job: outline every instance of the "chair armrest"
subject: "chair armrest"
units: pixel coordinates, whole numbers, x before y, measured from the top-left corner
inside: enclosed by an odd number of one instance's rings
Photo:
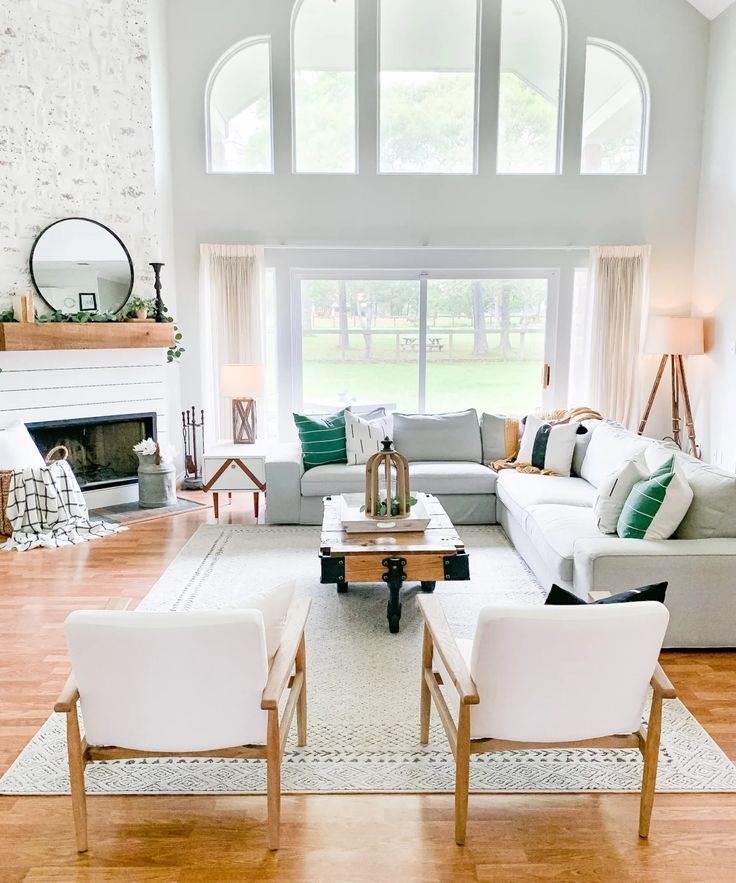
[[[664,671],[661,667],[659,663],[657,663],[652,677],[650,683],[654,691],[665,699],[673,699],[677,698],[676,690],[672,684]]]
[[[261,708],[265,710],[270,709],[277,709],[282,695],[291,675],[302,639],[312,599],[306,598],[298,598],[291,606],[288,613],[281,642],[272,662],[266,684],[262,694]]]
[[[133,600],[129,598],[109,598],[104,609],[107,610],[127,610]]]
[[[476,686],[471,676],[464,659],[458,647],[438,598],[433,595],[418,595],[417,600],[427,628],[431,635],[434,646],[439,654],[458,693],[462,704],[479,704],[480,700]]]
[[[54,711],[61,713],[68,713],[74,708],[79,698],[79,694],[74,677],[73,671],[69,676],[65,684],[60,693],[54,706]],[[109,598],[105,606],[104,610],[126,610],[132,602],[131,598]]]
[[[54,706],[54,711],[61,713],[69,713],[74,709],[79,698],[79,694],[73,673],[71,673],[60,693]]]

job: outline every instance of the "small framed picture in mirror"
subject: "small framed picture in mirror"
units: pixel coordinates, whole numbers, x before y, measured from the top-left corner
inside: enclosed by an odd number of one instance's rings
[[[79,308],[80,312],[93,312],[97,311],[97,298],[96,293],[92,292],[87,293],[83,292],[79,292]]]

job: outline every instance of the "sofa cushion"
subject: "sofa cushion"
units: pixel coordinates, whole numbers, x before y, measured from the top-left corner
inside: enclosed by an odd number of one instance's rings
[[[601,421],[597,419],[583,420],[581,425],[588,430],[587,433],[577,434],[571,469],[573,475],[580,476],[583,462],[594,431],[600,425]]]
[[[475,408],[462,412],[432,415],[422,415],[394,414],[394,441],[396,450],[403,454],[410,462],[424,462],[451,461],[482,463],[482,455],[480,426]]]
[[[421,462],[419,463],[410,463],[409,470],[411,491],[442,495],[495,494],[497,474],[486,466],[473,462]]]
[[[612,535],[617,533],[618,522],[626,502],[635,484],[648,476],[645,455],[641,452],[637,457],[626,462],[619,470],[612,473],[602,481],[598,489],[598,495],[594,505],[594,511],[599,529],[604,534]]]
[[[618,471],[626,462],[645,450],[653,443],[651,439],[641,437],[627,430],[619,424],[609,421],[602,421],[593,433],[580,469],[581,477],[597,488],[614,471]]]
[[[596,490],[582,478],[525,474],[511,470],[504,470],[499,473],[496,493],[500,500],[511,512],[520,524],[524,525],[527,510],[532,506],[543,504],[558,504],[588,508],[592,508],[596,498]]]
[[[646,451],[647,465],[654,471],[675,453],[682,472],[693,492],[693,500],[674,536],[679,539],[736,538],[736,476],[713,465],[705,463],[681,451],[670,442],[652,444]]]
[[[321,497],[334,494],[365,492],[365,465],[333,464],[326,464],[327,465],[313,467],[304,473],[301,480],[301,491],[303,497]]]
[[[574,552],[575,543],[580,539],[601,538],[592,509],[580,506],[547,504],[533,506],[528,509],[524,526],[538,553],[550,573],[562,582],[573,583]]]
[[[483,413],[480,419],[483,463],[488,464],[498,460],[507,459],[517,454],[520,440],[519,433],[519,420],[505,416]]]

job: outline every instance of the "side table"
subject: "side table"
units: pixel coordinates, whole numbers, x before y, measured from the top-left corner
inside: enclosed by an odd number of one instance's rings
[[[203,457],[203,489],[207,492],[212,492],[215,518],[219,518],[219,493],[227,493],[229,497],[233,492],[240,491],[253,492],[254,513],[257,521],[259,516],[259,496],[261,492],[266,492],[265,467],[267,443],[259,441],[253,444],[242,444],[224,443],[213,446],[206,451]]]

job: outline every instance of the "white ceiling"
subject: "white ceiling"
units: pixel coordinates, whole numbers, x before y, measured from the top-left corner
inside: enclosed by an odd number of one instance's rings
[[[722,12],[734,3],[736,0],[689,0],[690,3],[704,15],[710,19],[714,19]]]

